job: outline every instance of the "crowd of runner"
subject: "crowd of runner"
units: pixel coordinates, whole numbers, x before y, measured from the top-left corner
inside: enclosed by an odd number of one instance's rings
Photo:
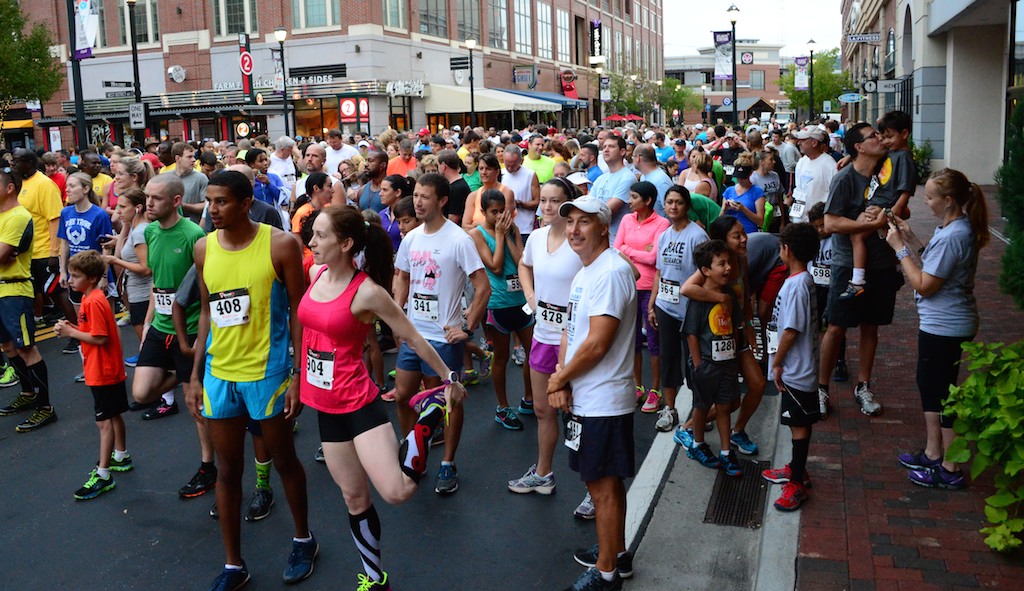
[[[364,572],[357,576],[360,591],[391,589],[381,558],[381,524],[369,487],[391,505],[409,500],[428,471],[428,449],[443,444],[433,490],[447,496],[460,489],[456,458],[464,420],[465,386],[490,381],[495,397],[495,424],[522,431],[524,415],[537,419],[537,461],[507,484],[511,492],[551,495],[557,486],[552,462],[561,438],[588,492],[573,514],[596,522],[598,544],[574,554],[586,570],[569,590],[617,589],[634,571],[625,543],[626,479],[634,476],[634,411],[656,414],[655,430],[670,433],[692,461],[742,478],[745,456],[763,452],[746,432],[770,380],[781,395],[781,422],[792,430],[792,461],[760,475],[784,486],[775,508],[796,511],[808,498],[807,460],[813,425],[830,414],[832,382],[848,381],[845,331],[858,326],[860,352],[853,398],[865,416],[883,412],[870,380],[880,327],[892,323],[896,294],[905,281],[914,288],[921,320],[918,374],[927,435],[925,448],[898,456],[913,484],[962,489],[966,477],[943,456],[954,434],[941,404],[956,378],[961,345],[978,331],[972,283],[979,249],[988,242],[987,216],[981,192],[958,171],[940,170],[924,185],[924,202],[940,227],[925,245],[906,224],[919,179],[908,146],[910,116],[893,111],[873,125],[816,121],[802,128],[752,120],[747,126],[625,127],[564,130],[531,124],[512,132],[481,128],[349,135],[332,129],[322,141],[266,140],[194,143],[150,140],[130,151],[107,144],[75,154],[14,150],[0,169],[0,339],[5,357],[0,386],[21,386],[0,416],[20,415],[17,432],[34,432],[58,420],[35,332],[52,326],[65,354],[82,356],[82,381],[93,393],[100,457],[75,499],[90,500],[116,488],[112,473],[132,470],[123,413],[138,410],[147,421],[172,417],[184,404],[195,422],[201,453],[198,471],[178,490],[187,499],[214,491],[226,562],[210,589],[239,589],[250,580],[240,549],[240,520],[263,520],[275,505],[270,470],[276,466],[295,527],[283,580],[293,584],[311,575],[320,546],[308,525],[306,476],[292,437],[302,406],[315,409],[321,444],[313,459],[324,463],[343,495]],[[247,434],[251,435],[257,486],[243,510],[242,481]],[[118,326],[132,327],[140,347],[124,357]],[[522,392],[508,391],[509,364],[522,370]],[[399,439],[388,416],[387,403],[396,403]],[[393,372],[385,372],[384,354],[396,354]]]

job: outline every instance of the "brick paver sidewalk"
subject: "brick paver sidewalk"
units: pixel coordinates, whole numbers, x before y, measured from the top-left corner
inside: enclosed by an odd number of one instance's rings
[[[829,589],[914,591],[986,588],[1013,590],[1024,589],[1024,557],[1019,553],[1006,557],[990,551],[978,530],[984,526],[984,498],[993,492],[984,477],[965,491],[932,490],[912,485],[895,457],[900,452],[918,449],[924,446],[924,425],[915,381],[918,321],[912,289],[907,285],[898,293],[895,323],[881,330],[872,390],[884,405],[884,415],[872,418],[862,415],[851,395],[857,373],[857,330],[850,330],[848,350],[851,382],[831,385],[834,414],[814,428],[809,467],[814,483],[811,500],[802,510],[797,568],[797,588],[802,591]],[[1024,315],[998,288],[998,275],[1005,244],[995,237],[981,253],[975,287],[981,315],[980,342],[1011,342],[1024,338]],[[921,201],[923,187],[912,201],[912,228],[922,240],[931,235],[936,223]],[[1002,228],[992,191],[986,191],[994,228]]]

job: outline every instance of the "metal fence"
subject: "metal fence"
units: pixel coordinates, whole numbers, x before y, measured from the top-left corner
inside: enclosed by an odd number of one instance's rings
[[[914,101],[913,97],[914,87],[913,75],[911,74],[901,78],[897,86],[897,90],[894,94],[895,103],[893,108],[903,111],[908,114],[913,116],[913,105]]]

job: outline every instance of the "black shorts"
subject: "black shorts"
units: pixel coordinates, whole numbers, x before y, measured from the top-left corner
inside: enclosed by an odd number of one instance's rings
[[[703,361],[699,367],[694,368],[690,359],[688,365],[691,388],[693,392],[693,407],[702,410],[708,410],[714,404],[731,404],[739,399],[740,393],[738,377],[738,362],[734,360],[729,362],[719,362]]]
[[[16,348],[22,349],[35,345],[35,324],[33,316],[34,302],[32,297],[21,296],[0,297],[0,343],[12,342]]]
[[[140,350],[137,366],[142,367],[158,367],[170,371],[174,371],[179,382],[186,383],[190,381],[194,362],[193,357],[184,355],[181,351],[176,336],[167,334],[155,329],[151,326],[147,332]],[[194,344],[197,335],[188,335],[189,344]]]
[[[350,442],[359,435],[389,422],[385,405],[379,396],[369,404],[355,411],[348,413],[337,414],[318,412],[318,418],[321,442]]]
[[[521,306],[507,307],[509,308],[488,309],[486,323],[491,326],[503,334],[512,334],[531,326],[534,324],[534,317],[525,313]]]
[[[852,268],[832,264],[831,279],[826,316],[831,325],[846,328],[856,327],[862,324],[878,326],[884,326],[892,323],[895,305],[896,293],[904,283],[903,277],[896,267],[876,269],[866,269],[866,280],[865,291],[862,295],[846,300],[840,300],[839,295],[845,290],[852,277]]]
[[[48,263],[48,259],[32,259],[30,265],[30,270],[35,294],[55,295],[65,291],[65,288],[61,287],[58,276],[50,271]]]
[[[144,325],[146,316],[148,312],[149,305],[149,301],[146,300],[141,302],[129,302],[128,306],[129,312],[129,321],[132,326]]]
[[[95,420],[100,421],[109,420],[129,411],[128,396],[125,383],[122,381],[116,384],[90,387],[94,401]]]
[[[827,314],[827,307],[829,288],[828,286],[815,285],[816,308],[819,314],[819,331],[824,332],[828,325]]]
[[[582,481],[591,482],[610,476],[626,479],[633,477],[635,473],[634,416],[630,414],[612,417],[575,417],[582,424],[579,451],[569,450],[569,464],[571,469],[579,473]]]
[[[686,335],[681,332],[682,322],[667,313],[655,304],[655,312],[658,325],[657,333],[660,343],[660,377],[662,386],[666,388],[678,388],[684,383],[684,358],[688,358],[688,349],[686,345]]]
[[[787,390],[780,392],[781,414],[781,424],[789,426],[805,427],[810,426],[819,421],[821,417],[817,391],[809,392],[801,391],[784,384]]]

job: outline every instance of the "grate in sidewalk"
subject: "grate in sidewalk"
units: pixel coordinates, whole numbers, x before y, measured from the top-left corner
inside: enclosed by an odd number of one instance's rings
[[[759,462],[741,459],[739,463],[743,470],[743,478],[733,478],[720,471],[717,476],[704,518],[704,523],[744,527],[756,529],[762,525],[769,483],[760,477],[761,472],[770,466],[770,462],[766,461]]]

